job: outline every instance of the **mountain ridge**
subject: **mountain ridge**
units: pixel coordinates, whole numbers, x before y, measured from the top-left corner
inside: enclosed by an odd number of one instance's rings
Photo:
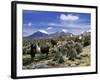
[[[40,31],[38,31],[26,37],[22,37],[25,39],[29,39],[38,38],[53,38],[63,36],[74,36],[74,34],[70,32],[58,31],[54,33],[48,34],[45,33]],[[83,35],[87,35],[88,33],[88,36],[90,32],[87,32],[87,31],[83,33]]]

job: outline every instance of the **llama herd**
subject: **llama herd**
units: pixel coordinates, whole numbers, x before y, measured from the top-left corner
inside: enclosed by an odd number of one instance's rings
[[[65,38],[66,37],[61,38],[53,39],[55,38],[51,39],[46,39],[46,40],[44,39],[40,40],[38,39],[34,41],[35,40],[31,40],[29,44],[28,42],[28,45],[23,47],[23,55],[25,55],[29,54],[31,56],[31,60],[34,61],[34,57],[35,58],[37,54],[41,54],[39,55],[44,54],[45,56],[45,60],[49,59],[58,60],[60,60],[57,62],[62,63],[63,61],[63,57],[64,55],[67,59],[68,57],[68,60],[72,60],[73,61],[78,58],[82,58],[80,57],[78,57],[82,51],[84,47],[88,46],[89,44],[90,46],[90,35],[85,36],[81,36],[81,35],[79,36],[73,36]]]

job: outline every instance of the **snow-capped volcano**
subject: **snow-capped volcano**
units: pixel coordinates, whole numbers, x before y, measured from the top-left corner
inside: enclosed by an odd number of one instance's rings
[[[48,34],[48,32],[44,30],[40,30],[36,31],[39,32],[43,33]]]
[[[39,38],[44,38],[48,36],[48,34],[46,32],[42,31],[38,31],[24,38],[28,39]]]

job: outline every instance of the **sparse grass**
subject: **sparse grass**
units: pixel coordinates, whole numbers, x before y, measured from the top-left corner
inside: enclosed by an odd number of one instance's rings
[[[29,55],[24,55],[23,58],[23,65],[26,65],[31,63],[31,56]]]
[[[89,57],[91,53],[91,52],[90,48],[91,50],[90,46],[88,46],[84,48],[82,53],[80,53],[80,56],[85,57]]]
[[[89,46],[88,46],[84,48],[82,53],[80,55],[82,58],[81,62],[79,66],[89,66],[91,62],[90,58],[91,56],[91,49],[90,51],[91,47]]]
[[[29,55],[23,55],[23,59],[31,58],[31,56]]]
[[[59,63],[58,61],[60,60],[58,59],[55,60],[52,58],[48,60],[42,59],[44,60],[41,59],[40,61],[39,56],[41,55],[36,55],[34,62],[36,62],[37,59],[39,61],[36,63],[43,63],[51,67],[51,68],[54,67],[62,67],[60,66],[65,67],[71,67],[82,66],[80,67],[85,66],[89,66],[91,62],[90,59],[90,46],[86,46],[88,47],[83,48],[82,54],[81,52],[79,56],[78,54],[78,58],[73,61],[72,60],[68,60],[68,57],[64,56],[62,57],[64,61],[63,63]],[[24,55],[23,58],[24,63],[27,63],[27,61],[30,61],[31,56],[29,55]],[[31,67],[26,67],[29,68]],[[80,59],[80,57],[81,57],[81,58]]]

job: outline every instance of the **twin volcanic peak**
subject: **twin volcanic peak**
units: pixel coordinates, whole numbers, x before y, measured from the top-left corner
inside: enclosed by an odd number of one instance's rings
[[[39,38],[45,38],[54,37],[65,36],[69,36],[73,34],[71,33],[62,31],[54,32],[56,33],[47,34],[47,33],[40,31],[38,31],[26,37],[24,37],[24,39],[28,39]]]

